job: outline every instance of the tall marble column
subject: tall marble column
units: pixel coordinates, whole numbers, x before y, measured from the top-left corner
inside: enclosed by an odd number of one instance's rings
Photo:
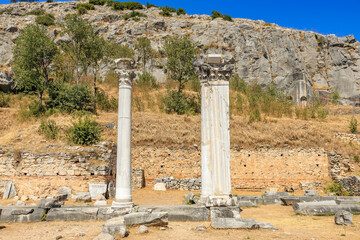
[[[207,56],[205,63],[200,66],[201,88],[201,153],[202,175],[202,190],[201,194],[203,198],[215,196],[229,196],[231,192],[230,159],[230,143],[229,120],[229,80],[233,66],[224,64],[221,54],[211,54]]]
[[[132,89],[134,74],[134,64],[133,60],[126,58],[121,58],[116,60],[115,59],[116,67],[115,73],[119,76],[119,91],[118,114],[117,143],[116,178],[116,191],[115,200],[112,204],[112,207],[133,207],[131,185],[131,170],[132,172],[131,163],[131,111]]]

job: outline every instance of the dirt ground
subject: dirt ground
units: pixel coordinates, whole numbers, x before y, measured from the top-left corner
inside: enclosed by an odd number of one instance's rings
[[[307,239],[354,239],[358,240],[360,232],[360,215],[354,215],[353,226],[339,226],[334,224],[334,216],[303,216],[295,215],[292,207],[277,205],[262,205],[252,208],[243,208],[242,217],[256,219],[263,222],[268,222],[276,226],[279,230],[215,230],[210,227],[210,222],[170,222],[168,229],[162,230],[158,227],[150,227],[150,233],[143,235],[136,234],[137,227],[130,228],[130,235],[126,239],[152,239],[156,240],[177,239],[228,239]],[[90,221],[86,222],[60,222],[22,223],[12,223],[0,224],[0,240],[47,240],[55,239],[61,235],[63,240],[78,239],[92,239],[101,232],[103,221]],[[133,196],[135,204],[181,204],[183,200],[183,195],[188,192],[182,191],[153,192],[148,188],[146,189],[134,191]],[[209,229],[205,232],[199,232],[192,229],[200,225],[204,225]],[[86,236],[77,236],[84,232]]]

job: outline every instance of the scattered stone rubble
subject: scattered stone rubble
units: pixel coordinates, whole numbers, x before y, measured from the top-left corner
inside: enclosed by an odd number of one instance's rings
[[[335,218],[335,223],[338,225],[352,225],[353,223],[353,217],[352,213],[351,213],[347,211],[341,210],[337,212],[336,211]]]
[[[354,171],[354,167],[350,164],[350,158],[348,157],[349,156],[345,157],[341,154],[335,151],[333,152],[328,153],[330,168],[330,175],[333,180],[339,180],[342,178],[346,177],[347,174]]]

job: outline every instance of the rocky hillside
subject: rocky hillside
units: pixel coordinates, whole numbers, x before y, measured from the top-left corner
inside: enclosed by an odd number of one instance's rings
[[[84,17],[93,23],[97,33],[107,39],[112,39],[117,42],[127,44],[132,47],[138,37],[147,36],[152,42],[153,48],[160,50],[164,39],[168,36],[188,34],[192,40],[197,41],[202,54],[209,53],[224,53],[226,61],[235,63],[237,73],[247,81],[257,81],[264,84],[273,81],[289,91],[293,88],[296,80],[305,79],[313,89],[322,89],[337,90],[341,96],[347,98],[356,96],[360,78],[360,44],[352,35],[340,38],[333,35],[323,35],[313,32],[288,29],[273,24],[245,19],[234,19],[234,23],[218,19],[213,20],[207,15],[192,15],[165,17],[159,15],[160,10],[156,8],[145,9],[140,11],[147,15],[138,21],[131,20],[125,21],[122,16],[130,11],[115,11],[105,6],[96,6],[96,10],[89,11]],[[36,16],[24,15],[30,11],[36,9],[41,9],[56,16],[57,21],[61,21],[67,14],[76,12],[75,6],[79,2],[70,2],[58,3],[20,3],[0,6],[0,49],[0,66],[7,68],[11,63],[11,52],[14,42],[20,31],[26,24],[34,22]],[[159,81],[164,81],[165,77],[162,68],[165,59],[152,62],[152,71]],[[49,33],[57,42],[66,41],[66,36],[60,36],[61,28],[57,27],[49,27]],[[11,8],[12,10],[4,11]]]

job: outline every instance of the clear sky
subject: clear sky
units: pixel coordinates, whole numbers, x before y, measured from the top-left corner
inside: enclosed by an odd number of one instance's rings
[[[145,5],[147,1],[158,6],[163,6],[167,5],[176,8],[181,7],[185,9],[188,14],[210,14],[214,10],[239,18],[246,18],[256,20],[263,20],[266,22],[275,23],[281,26],[286,27],[303,30],[309,30],[324,34],[334,34],[338,36],[344,36],[353,34],[357,40],[360,40],[360,0],[302,0],[298,1],[286,0],[248,0],[244,1],[238,0],[185,0],[144,0],[146,1],[137,0]],[[0,0],[1,4],[9,3],[11,0]]]

